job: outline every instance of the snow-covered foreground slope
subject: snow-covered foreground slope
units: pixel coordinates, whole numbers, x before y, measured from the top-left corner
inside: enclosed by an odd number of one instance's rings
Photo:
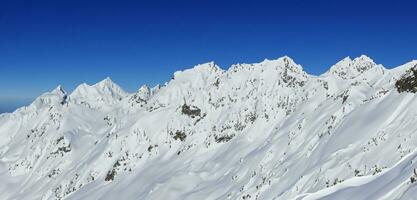
[[[368,57],[362,56],[354,59],[346,58],[336,64],[321,76],[309,75],[289,57],[252,64],[236,64],[225,71],[213,63],[207,63],[174,74],[173,79],[163,86],[149,87],[143,86],[133,94],[126,93],[108,78],[92,86],[83,83],[68,95],[61,86],[40,96],[30,106],[21,108],[13,113],[0,115],[0,199],[281,199],[413,199],[417,194],[417,175],[414,171],[417,166],[417,95],[417,60],[390,70],[376,64]]]

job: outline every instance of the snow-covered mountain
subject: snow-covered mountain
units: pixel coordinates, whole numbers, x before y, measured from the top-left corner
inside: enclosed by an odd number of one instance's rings
[[[223,70],[213,62],[199,65],[187,70],[176,72],[171,80],[163,86],[149,87],[143,86],[132,94],[126,92],[108,78],[94,85],[81,84],[71,93],[67,93],[61,86],[40,96],[30,105],[0,116],[0,199],[242,199],[414,199],[417,194],[417,95],[417,61],[412,61],[393,69],[387,69],[365,56],[352,59],[348,57],[337,63],[321,76],[309,75],[290,58],[285,56],[275,60],[265,60],[261,63],[232,65],[228,70]]]

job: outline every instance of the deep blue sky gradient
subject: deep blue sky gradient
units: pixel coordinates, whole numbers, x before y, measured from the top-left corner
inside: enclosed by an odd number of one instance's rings
[[[8,1],[0,0],[0,111],[8,105],[29,101],[46,91],[51,90],[60,84],[69,92],[82,82],[93,84],[109,76],[129,92],[135,91],[142,84],[154,85],[169,80],[173,72],[187,68],[199,63],[214,61],[224,68],[234,63],[248,63],[261,61],[265,58],[272,59],[287,55],[303,66],[306,71],[313,74],[321,74],[337,61],[347,56],[354,57],[365,54],[389,68],[417,58],[417,4],[412,1],[391,0],[385,1],[303,1],[299,0],[287,1],[93,1],[67,1],[63,0],[39,1]]]

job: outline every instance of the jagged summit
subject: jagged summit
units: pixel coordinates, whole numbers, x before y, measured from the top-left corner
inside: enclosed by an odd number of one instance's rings
[[[223,73],[225,71],[218,66],[218,65],[213,62],[209,62],[207,63],[199,64],[195,66],[192,68],[181,71],[179,71],[175,72],[170,83],[171,84],[172,82],[179,83],[193,83],[197,84],[198,81],[201,85],[202,84],[204,83],[206,79],[209,79],[217,76]]]
[[[231,73],[232,72],[238,72],[242,70],[256,71],[260,70],[260,72],[271,73],[294,73],[298,74],[307,75],[308,74],[304,71],[302,66],[296,63],[293,59],[288,56],[284,56],[274,59],[266,59],[266,58],[262,61],[261,62],[248,64],[249,63],[240,63],[231,65],[227,71],[227,72]]]
[[[324,75],[330,75],[328,74],[334,75],[343,79],[352,79],[375,67],[376,66],[378,66],[372,59],[365,55],[360,55],[362,56],[357,57],[352,60],[350,57],[346,57],[338,62],[329,69]],[[379,65],[381,69],[384,66],[380,65]]]
[[[354,61],[361,62],[370,62],[374,63],[373,59],[372,59],[366,55],[363,54],[361,55],[360,56],[355,58]]]
[[[357,70],[361,73],[370,69],[377,65],[372,59],[365,55],[361,55],[353,60],[353,63]]]
[[[275,59],[270,59],[266,58],[261,62],[259,63],[273,63],[282,62],[286,62],[294,64],[296,64],[294,60],[295,59],[293,59],[290,57],[286,55],[284,56],[282,56]]]
[[[58,85],[55,89],[51,91],[51,93],[58,94],[68,95],[67,94],[67,93],[61,85]]]
[[[138,89],[137,93],[145,99],[149,98],[149,97],[151,94],[151,90],[146,84],[142,86]]]
[[[214,73],[224,71],[213,61],[211,61],[209,62],[196,65],[193,67],[192,68],[181,71],[176,71],[174,75],[176,74],[185,73],[200,73],[198,74],[207,73]]]

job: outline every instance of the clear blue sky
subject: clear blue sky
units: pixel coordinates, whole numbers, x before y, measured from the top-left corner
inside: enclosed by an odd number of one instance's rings
[[[273,59],[286,54],[302,65],[307,72],[314,74],[321,74],[337,61],[346,56],[354,57],[364,53],[388,67],[396,66],[417,58],[417,4],[412,1],[391,0],[387,1],[312,1],[291,0],[283,1],[165,1],[68,1],[62,0],[38,1],[0,0],[0,110],[11,102],[26,102],[60,84],[66,89],[70,91],[83,82],[94,83],[109,76],[128,91],[133,91],[143,84],[155,85],[169,80],[173,72],[190,67],[196,64],[213,60],[224,68],[234,63],[243,62],[257,62],[266,58]]]

